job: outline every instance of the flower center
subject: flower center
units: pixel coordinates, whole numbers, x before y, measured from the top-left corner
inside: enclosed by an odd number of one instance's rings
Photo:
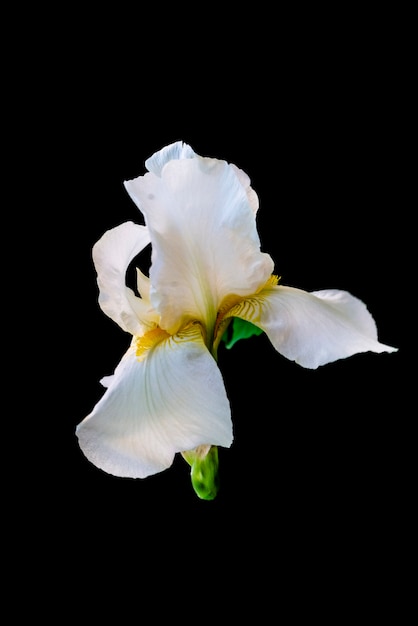
[[[210,329],[197,320],[187,322],[176,334],[184,338],[187,334],[195,335],[195,327],[198,325],[202,334],[203,339],[208,349],[216,361],[219,344],[224,333],[236,313],[245,320],[249,317],[243,314],[245,308],[257,294],[278,284],[279,278],[275,275],[271,275],[265,284],[259,288],[254,296],[241,296],[234,294],[226,296],[219,307],[216,317],[215,323]],[[156,326],[143,335],[134,337],[136,349],[136,356],[139,361],[143,361],[146,357],[149,351],[161,342],[173,336],[158,326]],[[232,311],[235,307],[237,311]],[[249,319],[246,321],[253,321]]]

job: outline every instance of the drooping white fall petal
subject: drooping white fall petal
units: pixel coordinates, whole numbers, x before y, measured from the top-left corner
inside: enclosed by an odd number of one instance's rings
[[[304,367],[314,369],[321,365],[359,353],[370,351],[378,353],[385,352],[393,352],[397,349],[378,342],[376,324],[364,303],[347,292],[340,290],[322,290],[309,293],[299,289],[279,285],[267,287],[258,294],[233,308],[229,313],[247,320],[264,330],[277,351],[287,358],[296,362]]]
[[[126,273],[130,263],[150,242],[150,236],[147,228],[132,222],[126,222],[106,232],[93,247],[93,259],[97,274],[97,280],[99,288],[99,303],[102,310],[124,330],[132,334],[142,334],[149,324],[159,319],[155,312],[150,311],[150,303],[136,296],[132,290],[126,286]],[[142,276],[142,283],[145,283],[146,278]]]
[[[151,302],[161,316],[161,327],[174,334],[188,320],[200,320],[207,329],[213,327],[219,307],[223,299],[231,294],[250,295],[266,282],[273,269],[273,261],[269,255],[260,251],[260,242],[256,226],[254,206],[250,204],[242,176],[238,177],[234,167],[225,162],[207,158],[196,157],[169,161],[162,168],[158,177],[154,172],[125,183],[126,189],[143,213],[152,241],[152,263],[150,271],[151,287]]]
[[[77,434],[81,448],[88,459],[98,467],[111,474],[118,476],[142,478],[166,469],[172,464],[175,453],[185,451],[207,443],[227,447],[232,444],[232,426],[230,408],[220,370],[204,344],[199,326],[195,325],[176,336],[166,338],[150,350],[146,358],[140,361],[136,356],[135,345],[131,346],[116,369],[114,376],[107,379],[109,387],[90,415],[77,426]]]

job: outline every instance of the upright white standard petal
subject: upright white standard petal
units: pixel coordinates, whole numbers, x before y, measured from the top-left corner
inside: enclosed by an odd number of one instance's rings
[[[196,157],[196,154],[190,146],[181,141],[179,141],[166,146],[146,160],[145,165],[148,170],[158,176],[160,176],[163,168],[165,164],[172,160],[186,159]]]
[[[255,292],[265,283],[274,268],[270,256],[260,251],[260,242],[256,227],[254,206],[250,205],[246,188],[233,166],[215,159],[197,157],[166,162],[159,177],[152,173],[125,183],[127,190],[143,211],[152,241],[151,302],[161,315],[161,326],[173,334],[188,320],[200,320],[209,331],[214,325],[218,309],[224,298],[233,294],[245,296]]]
[[[133,334],[142,334],[148,324],[157,319],[155,312],[150,312],[150,304],[135,296],[134,292],[126,286],[126,274],[129,264],[150,242],[149,230],[144,226],[138,225],[131,222],[126,222],[106,232],[93,248],[93,259],[97,273],[97,280],[99,288],[99,303],[102,310],[124,330]]]
[[[259,206],[259,201],[258,196],[254,190],[251,186],[251,182],[249,176],[242,170],[235,165],[231,164],[231,166],[234,170],[239,180],[244,188],[246,192],[248,201],[255,215],[257,213]]]
[[[145,166],[148,171],[152,172],[160,177],[162,170],[166,163],[172,160],[178,160],[192,158],[200,158],[189,145],[181,141],[178,141],[162,148],[145,161]],[[257,194],[252,188],[250,178],[244,171],[233,164],[230,164],[246,192],[249,203],[255,215],[259,207],[259,202]]]
[[[77,426],[77,430],[80,446],[87,458],[98,467],[111,474],[118,476],[142,478],[166,469],[172,464],[175,453],[192,449],[200,445],[207,444],[229,447],[232,442],[232,425],[229,404],[220,371],[216,363],[204,345],[199,326],[193,325],[177,336],[166,338],[151,348],[143,361],[137,358],[134,342],[118,366],[106,392],[89,416]]]
[[[326,290],[309,293],[299,289],[283,286],[268,286],[255,296],[243,301],[229,312],[248,321],[265,331],[273,345],[282,355],[306,368],[316,368],[321,365],[359,353],[369,351],[378,353],[396,351],[396,348],[381,344],[378,340],[375,322],[363,302],[345,291],[337,290]]]

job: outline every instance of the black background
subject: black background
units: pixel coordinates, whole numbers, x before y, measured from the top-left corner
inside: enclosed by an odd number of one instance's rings
[[[412,172],[404,151],[408,97],[402,52],[387,15],[384,27],[371,20],[317,32],[297,21],[277,25],[277,31],[256,46],[244,28],[239,43],[228,45],[229,25],[218,26],[204,43],[180,30],[164,36],[158,33],[151,49],[142,42],[143,28],[117,39],[127,26],[80,22],[62,45],[58,31],[27,69],[37,88],[22,103],[31,139],[22,140],[19,167],[41,170],[30,190],[37,199],[37,225],[45,241],[36,250],[37,280],[33,286],[41,313],[34,342],[38,344],[34,375],[42,379],[33,395],[37,413],[26,417],[28,432],[34,431],[34,464],[20,484],[19,496],[24,502],[36,495],[30,509],[35,547],[39,527],[43,532],[42,548],[57,546],[56,568],[75,566],[77,584],[102,569],[112,586],[124,575],[132,586],[176,579],[176,563],[189,564],[188,576],[181,583],[200,593],[197,577],[210,566],[234,579],[241,567],[266,587],[293,598],[301,588],[306,601],[326,611],[328,594],[353,613],[358,601],[369,596],[369,612],[384,588],[390,589],[409,516],[408,498],[410,410],[405,331],[410,316],[407,294],[411,256],[405,235],[408,200],[405,190]],[[231,404],[235,438],[231,449],[220,451],[220,492],[213,502],[200,501],[191,488],[188,466],[179,456],[167,471],[144,480],[121,479],[106,474],[89,463],[78,448],[74,427],[89,413],[104,391],[98,380],[113,371],[131,339],[99,310],[91,247],[106,230],[127,220],[143,220],[124,189],[123,181],[145,173],[144,162],[153,152],[178,139],[189,143],[198,154],[227,160],[246,170],[261,201],[257,221],[263,249],[272,256],[283,284],[309,290],[343,288],[364,301],[377,322],[380,341],[400,348],[397,354],[362,354],[310,371],[282,358],[262,335],[220,352],[219,363]],[[215,579],[211,593],[238,596],[229,585],[218,587]],[[316,582],[323,589],[319,596],[308,592]],[[111,557],[116,559],[122,571],[109,566]],[[128,565],[136,571],[134,578],[127,574]]]

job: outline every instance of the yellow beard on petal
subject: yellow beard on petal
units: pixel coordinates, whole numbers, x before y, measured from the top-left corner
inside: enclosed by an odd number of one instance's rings
[[[281,277],[278,276],[274,274],[272,274],[263,286],[258,289],[256,293],[258,293],[273,286],[277,286],[279,282]]]
[[[219,328],[228,312],[235,306],[241,302],[245,298],[233,294],[224,298],[219,308],[217,315],[215,326],[215,330],[214,335],[216,336],[218,332]]]
[[[136,349],[136,356],[139,361],[143,361],[145,358],[149,350],[162,341],[170,337],[169,333],[159,327],[157,327],[145,333],[144,335],[135,337]]]
[[[248,321],[258,321],[257,317],[255,313],[258,307],[255,307],[252,299],[260,294],[264,291],[276,286],[281,278],[276,275],[272,274],[268,279],[256,292],[253,296],[238,296],[234,294],[225,297],[219,308],[215,326],[214,336],[215,338],[214,343],[216,351],[221,337],[234,314],[241,313],[241,316]]]

